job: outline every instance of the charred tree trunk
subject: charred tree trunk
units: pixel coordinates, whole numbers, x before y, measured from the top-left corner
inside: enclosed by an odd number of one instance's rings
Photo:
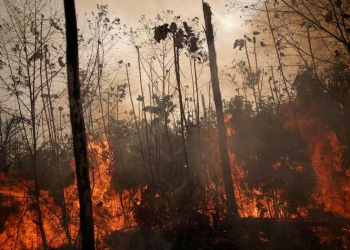
[[[80,209],[80,225],[82,241],[82,250],[95,250],[94,237],[94,228],[92,207],[90,181],[89,176],[89,170],[87,156],[87,145],[81,98],[79,78],[79,70],[77,28],[75,5],[74,0],[64,0],[64,5],[66,21],[66,37],[67,47],[66,56],[69,100],[71,124],[72,128],[74,151],[76,170],[76,176],[77,180]]]
[[[227,198],[228,216],[231,219],[236,219],[239,217],[237,203],[234,194],[234,190],[231,171],[230,167],[228,151],[227,143],[226,128],[224,122],[224,118],[222,102],[220,89],[218,75],[218,71],[216,59],[216,54],[214,40],[213,29],[211,21],[211,14],[212,16],[210,5],[204,2],[203,3],[203,8],[207,41],[209,53],[210,70],[211,74],[212,84],[213,93],[216,111],[217,123],[218,129],[219,147],[225,188]]]
[[[42,242],[43,249],[46,250],[48,249],[46,233],[45,233],[42,216],[42,212],[40,202],[40,192],[39,181],[37,165],[37,147],[36,128],[35,130],[36,125],[34,122],[33,130],[33,134],[34,146],[32,158],[32,163],[34,170],[34,186],[35,204],[35,208],[37,215],[37,221],[32,220],[35,224],[39,226]]]

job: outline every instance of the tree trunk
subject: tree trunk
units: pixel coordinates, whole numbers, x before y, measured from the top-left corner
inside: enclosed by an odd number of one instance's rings
[[[64,0],[64,5],[66,21],[66,37],[67,47],[66,56],[69,100],[71,124],[72,128],[74,151],[76,170],[76,176],[77,180],[80,209],[80,225],[82,241],[82,250],[95,250],[94,237],[94,230],[92,206],[91,193],[87,155],[87,146],[81,96],[79,78],[79,70],[78,51],[77,26],[75,6],[74,0]]]
[[[227,200],[228,214],[228,219],[236,219],[239,217],[237,203],[234,194],[234,190],[230,166],[229,159],[227,143],[226,128],[224,122],[224,118],[221,95],[218,76],[218,71],[216,59],[216,53],[215,49],[214,40],[213,29],[211,21],[211,11],[210,7],[207,3],[203,2],[203,8],[205,23],[206,35],[209,53],[210,70],[211,74],[212,86],[216,112],[218,130],[219,146],[224,183]]]
[[[187,177],[190,178],[189,173],[188,159],[186,143],[185,136],[185,128],[188,129],[186,120],[184,107],[183,103],[181,86],[180,71],[179,53],[179,49],[176,47],[175,38],[174,36],[173,38],[173,42],[174,62],[175,72],[177,85],[179,98],[180,114],[181,138],[182,137],[183,150],[185,163],[188,175]]]

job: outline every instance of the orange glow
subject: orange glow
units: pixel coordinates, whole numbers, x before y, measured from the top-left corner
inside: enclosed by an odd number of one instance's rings
[[[226,132],[228,137],[232,137],[235,133],[234,129],[232,127],[231,122],[230,124],[231,115],[226,115],[224,116],[224,120],[226,127]]]
[[[310,202],[307,206],[298,208],[299,215],[308,218],[309,210],[324,206],[324,210],[344,217],[349,218],[349,184],[350,170],[342,172],[342,156],[344,149],[335,134],[317,118],[299,118],[298,123],[303,140],[307,143],[307,155],[315,172],[317,183]],[[89,135],[88,140],[89,157],[91,165],[91,181],[95,228],[96,228],[96,241],[102,243],[111,232],[132,226],[137,226],[133,210],[134,205],[141,205],[142,192],[148,189],[147,185],[128,190],[123,190],[118,193],[114,188],[112,182],[114,167],[113,153],[105,136],[100,139],[96,139]],[[4,230],[0,232],[0,239],[1,249],[35,249],[41,246],[41,238],[39,228],[35,222],[37,218],[36,212],[33,206],[33,194],[29,190],[33,189],[33,180],[16,181],[16,173],[0,173],[0,198],[7,200],[1,204],[12,211],[14,205],[18,211],[17,214],[6,217]],[[284,209],[289,205],[281,202],[276,206],[276,200],[281,200],[283,190],[264,191],[260,188],[249,189],[244,180],[247,174],[244,169],[244,162],[237,162],[236,156],[233,152],[229,152],[233,183],[240,217],[287,218],[291,219],[297,218],[297,214],[288,214]],[[213,226],[218,218],[223,219],[222,214],[226,213],[222,205],[226,198],[222,174],[219,161],[213,161],[213,164],[203,166],[205,183],[204,188],[205,207],[200,212],[210,217],[210,225]],[[43,190],[41,194],[41,205],[44,227],[50,247],[58,247],[67,243],[66,233],[61,222],[62,214],[60,207],[56,205],[49,191]],[[64,189],[65,205],[68,212],[69,224],[69,230],[73,243],[77,238],[79,231],[79,205],[77,193],[76,181],[71,185]],[[217,136],[215,132],[210,133],[210,139],[204,137],[200,138],[211,145],[209,152],[200,154],[201,159],[209,161],[211,153],[218,156]],[[230,121],[231,116],[225,116],[225,121],[228,137],[233,137],[236,133]],[[275,162],[271,167],[276,170],[282,169],[282,162]],[[295,129],[293,122],[285,123],[285,129],[290,130]],[[303,171],[303,166],[294,166],[296,171]],[[321,228],[317,228],[319,234],[328,234]],[[161,198],[163,193],[154,193],[155,198]],[[263,241],[268,241],[262,233],[259,238]],[[74,168],[74,158],[69,167]],[[262,212],[261,207],[267,210]],[[101,245],[106,250],[107,246]]]
[[[135,190],[124,190],[122,196],[113,189],[111,183],[113,165],[112,160],[112,155],[106,138],[99,140],[95,140],[89,135],[88,148],[92,166],[91,175],[92,197],[93,202],[94,216],[96,232],[96,240],[101,240],[115,230],[119,230],[125,227],[136,225],[132,211],[133,201],[140,201],[141,197],[141,189]],[[30,181],[16,182],[3,173],[0,173],[0,180],[2,184],[0,188],[0,195],[4,196],[8,200],[7,205],[16,204],[18,207],[19,213],[6,218],[4,231],[0,235],[0,239],[1,249],[38,249],[41,245],[41,238],[39,228],[33,221],[37,221],[36,213],[32,205],[33,197],[28,192],[26,186],[30,187],[34,184]],[[66,235],[59,219],[62,215],[60,209],[54,202],[49,192],[41,190],[41,207],[43,215],[43,222],[46,235],[49,246],[55,248],[63,245],[67,243]],[[79,229],[79,205],[77,191],[76,180],[73,184],[65,189],[65,204],[70,217],[69,227],[73,242],[77,237]],[[72,159],[70,167],[74,168],[74,161]]]
[[[345,149],[339,141],[336,134],[323,124],[320,118],[301,118],[297,120],[303,140],[305,140],[308,146],[308,152],[307,152],[316,175],[317,184],[313,194],[313,198],[318,206],[324,206],[324,211],[333,213],[337,215],[349,218],[349,214],[350,204],[345,201],[349,200],[349,182],[350,172],[342,170],[342,157]],[[293,123],[286,124],[286,129],[293,129]]]

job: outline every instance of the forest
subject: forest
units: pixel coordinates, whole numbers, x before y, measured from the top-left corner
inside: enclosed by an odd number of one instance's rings
[[[346,0],[258,0],[252,1],[227,0],[222,9],[226,15],[235,15],[242,23],[244,34],[238,34],[230,43],[230,64],[223,66],[217,52],[221,45],[217,35],[221,28],[216,19],[219,15],[206,2],[198,1],[201,16],[183,16],[166,9],[157,15],[138,17],[138,27],[129,26],[105,4],[99,4],[87,13],[76,12],[73,0],[0,0],[0,249],[82,250],[136,250],[147,249],[164,250],[199,249],[204,250],[239,249],[265,250],[296,249],[350,249],[350,2]]]

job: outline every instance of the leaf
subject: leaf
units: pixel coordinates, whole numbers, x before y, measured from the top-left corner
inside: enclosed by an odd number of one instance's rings
[[[165,40],[166,39],[168,34],[171,30],[167,27],[170,26],[166,23],[162,25],[154,28],[155,32],[154,30],[154,38],[159,44],[161,40]]]
[[[34,21],[31,21],[30,30],[32,33],[33,34],[34,34],[35,36],[36,32],[34,25]]]
[[[138,96],[136,100],[142,102],[144,101],[144,97],[139,95]]]
[[[63,57],[59,57],[58,60],[59,65],[62,67],[66,66],[64,65],[66,64],[62,61]]]
[[[335,50],[335,56],[338,57],[342,54],[337,50]]]
[[[177,24],[174,22],[172,22],[170,26],[170,30],[174,33],[177,31]]]
[[[43,59],[43,54],[39,52],[35,52],[32,57],[34,61],[35,61],[39,59]]]
[[[252,42],[252,39],[245,35],[243,36],[249,41],[247,42]]]
[[[243,39],[238,39],[236,40],[235,40],[234,44],[233,49],[236,49],[238,46],[239,50],[243,50],[241,49],[244,48],[245,42]]]
[[[333,15],[331,11],[328,11],[326,15],[324,17],[326,22],[328,23],[332,22],[333,18]]]
[[[155,114],[160,114],[161,112],[159,107],[151,106],[147,106],[142,109],[144,110],[142,111],[147,112]]]
[[[196,37],[191,37],[189,43],[189,49],[190,53],[194,53],[195,52],[199,49],[197,44],[198,40],[198,38]]]

